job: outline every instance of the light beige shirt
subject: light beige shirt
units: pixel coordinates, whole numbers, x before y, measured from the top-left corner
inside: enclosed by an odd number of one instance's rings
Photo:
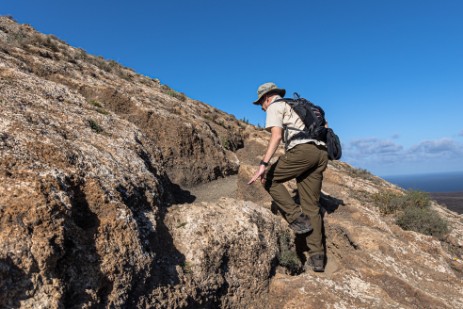
[[[266,114],[266,130],[270,131],[272,127],[277,127],[284,128],[285,126],[292,127],[303,130],[305,126],[303,122],[294,110],[285,101],[274,102],[274,101],[282,98],[278,95],[272,102],[267,109]],[[288,140],[290,140],[287,150],[292,148],[299,144],[312,143],[325,146],[324,142],[312,139],[297,139],[291,141],[291,137],[300,132],[295,130],[288,130]],[[283,134],[283,140],[285,143],[284,136],[285,134]]]

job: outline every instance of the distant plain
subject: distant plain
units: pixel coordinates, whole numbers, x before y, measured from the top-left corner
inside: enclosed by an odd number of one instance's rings
[[[390,176],[383,177],[384,179],[401,187],[407,190],[414,190],[426,192],[429,192],[431,198],[444,205],[449,209],[463,215],[463,172],[450,172],[448,173],[425,174],[417,175],[412,175]]]
[[[430,194],[432,198],[432,199],[436,200],[439,204],[445,205],[447,208],[460,214],[463,214],[463,192],[443,192],[445,193],[437,192],[431,192]]]

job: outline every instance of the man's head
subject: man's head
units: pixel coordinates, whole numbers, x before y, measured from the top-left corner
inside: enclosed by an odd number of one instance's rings
[[[278,88],[275,83],[269,82],[259,86],[257,92],[258,98],[257,100],[253,102],[253,104],[260,105],[262,105],[262,102],[268,97],[277,94],[283,97],[285,96],[286,90],[284,89]]]

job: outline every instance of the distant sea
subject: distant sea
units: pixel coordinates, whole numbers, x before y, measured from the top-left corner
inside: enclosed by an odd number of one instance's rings
[[[428,192],[430,193],[431,197],[440,203],[445,205],[450,209],[463,215],[463,172],[452,172],[450,173],[422,174],[416,175],[384,176],[382,178],[407,190],[414,190]]]
[[[453,172],[449,173],[424,174],[414,175],[386,176],[382,178],[407,190],[416,190],[428,192],[463,192],[463,172]]]

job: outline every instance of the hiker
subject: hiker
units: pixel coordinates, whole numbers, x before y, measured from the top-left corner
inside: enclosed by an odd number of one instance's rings
[[[306,239],[309,250],[309,258],[305,267],[311,266],[314,271],[323,272],[325,256],[322,238],[322,218],[320,212],[319,200],[323,177],[323,173],[327,166],[328,156],[325,143],[321,141],[308,138],[299,138],[291,140],[292,135],[299,133],[295,130],[284,130],[285,126],[302,130],[305,126],[302,120],[282,98],[286,93],[285,89],[278,88],[274,83],[266,83],[258,87],[257,93],[258,99],[252,103],[260,106],[266,113],[266,128],[271,134],[266,151],[260,163],[259,168],[247,184],[251,184],[260,179],[266,190],[271,196],[276,204],[282,211],[292,230],[297,234],[307,234]],[[284,185],[285,182],[296,178],[300,202],[300,207],[293,199]],[[288,142],[285,154],[266,170],[272,157],[283,139],[283,135]]]

